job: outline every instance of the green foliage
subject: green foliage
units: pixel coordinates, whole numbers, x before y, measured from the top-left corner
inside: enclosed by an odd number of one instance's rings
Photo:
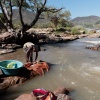
[[[79,30],[83,30],[84,28],[82,26],[78,25],[73,27],[74,28],[75,28]]]
[[[58,28],[58,29],[53,31],[54,34],[59,35],[63,33],[69,35],[71,35],[71,28],[67,27],[68,28],[62,27]],[[67,32],[66,33],[66,31],[67,31]]]
[[[96,28],[99,28],[100,30],[100,24],[98,24],[97,23]]]
[[[67,30],[64,28],[60,28],[55,31],[61,32],[65,32]]]
[[[59,18],[55,16],[56,17],[52,17],[51,20],[51,21],[54,25],[57,30],[57,26],[59,22]]]
[[[60,19],[59,21],[59,25],[62,27],[66,27],[67,25],[67,21],[64,19]]]
[[[94,25],[92,24],[84,24],[84,27],[89,28],[94,28]]]
[[[69,22],[71,14],[70,11],[62,11],[64,12],[60,12],[59,17],[60,17],[59,22],[59,23],[61,26],[62,27],[66,27],[70,25],[70,22]]]
[[[52,22],[56,29],[59,27],[67,27],[69,24],[70,26],[69,22],[71,14],[69,11],[64,11],[60,10],[60,11],[55,13],[49,12],[44,13],[44,15],[46,18],[50,18],[51,23]]]
[[[66,27],[66,30],[70,32],[71,32],[72,27],[71,29],[71,27]]]
[[[54,27],[51,22],[46,22],[48,23],[35,23],[37,24],[33,27],[36,28],[49,28],[47,27],[51,28],[55,28]]]
[[[36,1],[33,0],[23,0],[22,8],[23,7],[25,9],[30,9],[32,11],[34,7],[33,1],[34,2]],[[17,1],[21,2],[19,1],[21,0],[12,0],[12,6],[14,7],[18,7],[19,5],[19,3]],[[8,0],[8,2],[9,2],[9,1]]]
[[[95,21],[95,25],[100,24],[100,20],[99,19],[96,23]]]
[[[3,16],[6,20],[5,21],[5,26],[8,31],[8,25],[10,29],[15,28],[21,28],[22,32],[26,31],[31,27],[33,26],[39,28],[45,28],[50,27],[54,28],[54,25],[57,30],[58,23],[60,27],[65,27],[69,25],[69,20],[71,15],[69,11],[62,11],[62,9],[59,10],[54,7],[46,6],[47,0],[9,0],[11,1],[7,0],[4,0],[3,4],[2,2],[0,2],[1,4],[1,8],[2,8],[1,10],[3,14],[5,15]],[[26,9],[31,12],[34,12],[34,16],[32,16],[32,18],[31,22],[27,23],[27,26],[25,20],[24,19],[26,15],[24,15],[23,10],[23,8]],[[51,22],[43,23],[42,24],[40,20],[40,23],[38,23],[38,19],[42,17],[45,17],[41,15],[43,14],[46,15],[46,18],[51,18]],[[13,22],[14,21],[13,18],[14,18],[13,15],[14,17],[13,9],[15,9],[16,7],[19,11],[18,15],[17,13],[20,22]],[[47,16],[45,13],[42,12],[47,12]],[[1,17],[3,15],[0,15],[0,19]],[[8,13],[3,13],[4,12],[6,12]],[[50,19],[47,20],[50,21]],[[52,21],[53,25],[51,23]],[[5,9],[3,8],[7,8]],[[29,17],[28,19],[30,19]],[[18,19],[16,20],[18,21]],[[3,10],[4,9],[4,11]]]
[[[83,27],[78,25],[79,26],[76,26],[72,27],[71,32],[73,35],[78,35],[82,33],[79,31],[85,31],[86,34],[86,31]]]
[[[4,16],[2,15],[4,14],[0,13],[0,18]]]
[[[14,23],[14,28],[16,29],[20,29],[21,28],[21,24],[20,21],[16,21],[18,22]]]
[[[64,11],[59,14],[59,15],[61,19],[65,19],[67,21],[71,20],[70,19],[71,14],[70,11]]]
[[[75,28],[72,28],[71,33],[74,35],[79,35],[80,33],[78,32],[80,31]]]

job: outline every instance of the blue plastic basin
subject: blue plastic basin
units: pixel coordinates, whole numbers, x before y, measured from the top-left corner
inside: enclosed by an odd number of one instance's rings
[[[17,75],[20,71],[23,66],[23,63],[19,61],[15,60],[2,60],[4,61],[0,61],[0,67],[4,74],[9,75]],[[10,63],[12,62],[16,63],[16,67],[14,68],[7,68],[7,65]]]

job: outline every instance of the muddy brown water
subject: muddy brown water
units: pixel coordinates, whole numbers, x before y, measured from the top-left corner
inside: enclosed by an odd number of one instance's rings
[[[46,72],[44,77],[40,76],[36,76],[36,77],[28,81],[17,87],[12,87],[7,90],[6,94],[2,95],[2,96],[0,99],[1,100],[13,100],[18,96],[21,94],[26,93],[30,93],[33,89],[38,88],[42,88],[53,91],[54,90],[59,87],[62,86],[74,89],[74,91],[69,95],[76,100],[100,100],[100,51],[96,51],[85,49],[86,45],[90,45],[91,44],[87,43],[81,41],[93,40],[97,40],[99,39],[95,39],[83,38],[85,39],[80,39],[66,43],[62,43],[50,45],[46,45],[42,46],[42,48],[46,48],[48,50],[39,52],[39,55],[38,60],[43,60],[48,62],[51,63],[51,68],[47,74]],[[0,60],[14,59],[17,60],[21,61],[24,63],[25,63],[25,59],[24,54],[22,49],[18,49],[17,52],[11,53],[4,55],[0,55]]]

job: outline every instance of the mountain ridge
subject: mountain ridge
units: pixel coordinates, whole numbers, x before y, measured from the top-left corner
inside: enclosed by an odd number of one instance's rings
[[[81,26],[88,25],[95,25],[96,22],[100,21],[100,17],[98,16],[93,15],[89,16],[77,17],[69,21],[75,25],[83,25]],[[35,14],[27,10],[22,10],[23,19],[25,23],[31,23],[35,16]],[[16,9],[13,11],[14,15],[13,13],[13,18],[14,22],[21,20],[20,19],[19,15],[17,14],[19,13],[17,9]],[[50,21],[50,19],[44,19],[46,18],[42,19],[40,19],[39,18],[38,23],[45,23]]]
[[[93,15],[89,16],[77,17],[70,20],[70,22],[74,24],[75,25],[80,25],[84,26],[93,25],[91,26],[95,25],[100,24],[100,17],[98,16]],[[22,11],[23,19],[25,23],[31,23],[33,20],[35,16],[35,14],[27,10],[23,9]],[[14,9],[13,12],[13,20],[15,24],[16,22],[20,21],[20,17],[18,13],[19,13],[18,9]],[[50,19],[45,18],[47,19],[43,18],[41,19],[40,20],[39,18],[38,23],[45,23],[50,22]]]
[[[92,15],[90,16],[78,17],[75,18],[70,21],[75,25],[79,25],[90,24],[95,24],[99,19],[100,21],[100,17],[98,16]]]

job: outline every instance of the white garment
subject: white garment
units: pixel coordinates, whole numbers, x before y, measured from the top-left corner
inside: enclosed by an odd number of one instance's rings
[[[32,42],[28,42],[24,44],[23,47],[24,52],[28,52],[26,51],[33,46],[33,48],[35,48],[35,44],[32,43]]]
[[[36,45],[31,42],[28,42],[24,44],[23,48],[31,48],[29,47],[34,46]]]

